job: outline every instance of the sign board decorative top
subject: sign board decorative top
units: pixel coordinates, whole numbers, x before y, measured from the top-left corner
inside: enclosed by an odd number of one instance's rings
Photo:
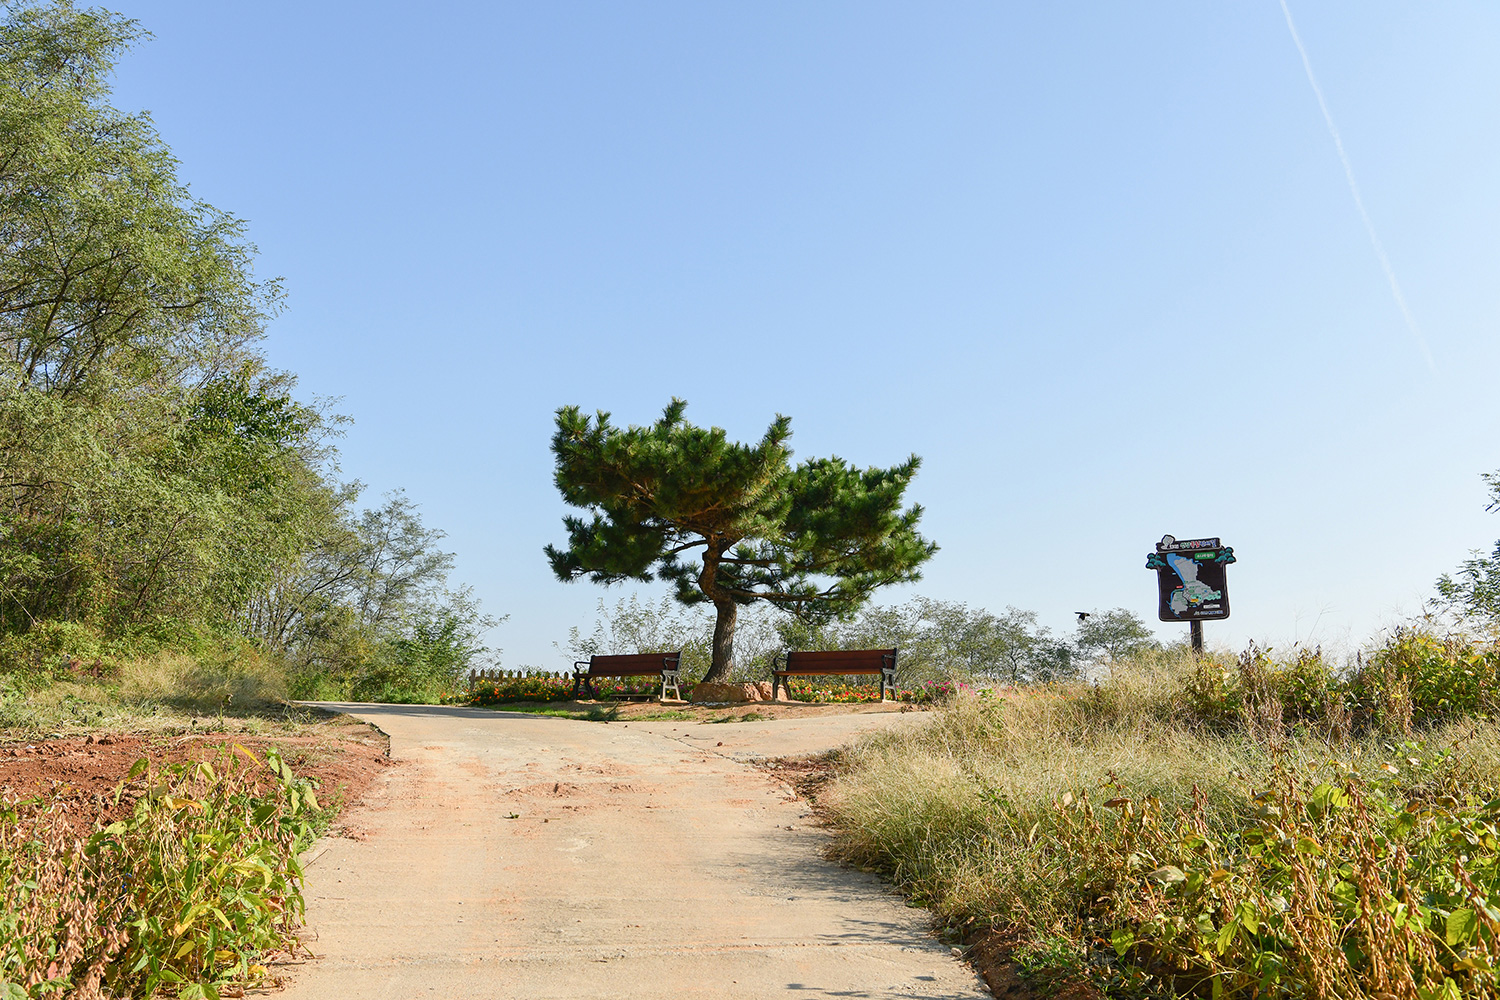
[[[1198,539],[1180,542],[1168,535],[1148,554],[1146,567],[1158,571],[1159,597],[1158,619],[1164,622],[1188,622],[1229,618],[1229,602],[1225,566],[1236,561],[1231,547],[1221,545],[1218,538]]]
[[[1193,550],[1194,549],[1216,549],[1222,547],[1218,537],[1200,539],[1184,540],[1180,541],[1167,534],[1156,546],[1156,552]]]

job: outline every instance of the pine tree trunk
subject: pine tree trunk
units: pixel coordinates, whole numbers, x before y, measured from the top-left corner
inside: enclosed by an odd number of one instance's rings
[[[702,680],[709,683],[726,683],[733,668],[733,648],[734,634],[737,621],[737,605],[731,600],[715,601],[716,617],[712,645],[712,660],[710,668]]]
[[[709,683],[726,683],[733,668],[733,644],[738,608],[728,593],[718,584],[717,573],[721,556],[729,544],[723,538],[711,538],[703,554],[703,562],[699,578],[699,587],[715,606],[716,616],[712,645],[712,659],[710,667],[702,680]]]

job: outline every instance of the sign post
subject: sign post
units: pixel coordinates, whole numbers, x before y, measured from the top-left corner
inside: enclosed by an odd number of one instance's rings
[[[1236,561],[1231,547],[1221,545],[1218,537],[1180,541],[1166,534],[1147,557],[1146,568],[1158,571],[1159,621],[1189,623],[1191,647],[1195,654],[1201,654],[1204,646],[1202,621],[1229,618],[1230,609],[1225,566]]]

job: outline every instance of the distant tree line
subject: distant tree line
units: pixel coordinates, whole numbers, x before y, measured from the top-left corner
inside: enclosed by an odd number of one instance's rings
[[[1454,574],[1443,574],[1436,583],[1437,596],[1429,609],[1437,614],[1448,616],[1458,624],[1493,636],[1500,632],[1500,540],[1488,555],[1478,551],[1471,553]],[[1489,500],[1486,509],[1492,512],[1500,510],[1500,472],[1484,474],[1482,478],[1489,490]]]
[[[905,681],[967,676],[1020,684],[1083,678],[1112,661],[1135,655],[1158,646],[1146,623],[1131,611],[1120,608],[1093,612],[1068,636],[1038,623],[1037,613],[1009,607],[999,614],[960,603],[916,597],[895,605],[865,604],[852,618],[812,624],[769,608],[747,608],[742,614],[737,638],[736,679],[767,679],[772,657],[789,650],[900,648],[898,667]],[[633,594],[610,605],[601,599],[592,629],[573,628],[557,649],[571,658],[586,659],[590,654],[683,650],[683,666],[688,678],[697,679],[707,674],[711,661],[714,618],[700,607],[686,607],[665,596],[651,602]]]
[[[62,3],[8,5],[0,26],[0,654],[12,659],[92,642],[120,650],[245,641],[287,661],[313,692],[373,695],[403,676],[451,675],[482,650],[478,637],[489,624],[467,591],[446,587],[452,557],[439,549],[442,534],[423,527],[414,504],[398,493],[362,511],[359,484],[338,481],[332,444],[340,420],[293,397],[294,376],[272,369],[257,345],[283,300],[279,281],[257,278],[244,222],[192,196],[148,117],[112,108],[107,78],[119,56],[144,35],[135,21]]]

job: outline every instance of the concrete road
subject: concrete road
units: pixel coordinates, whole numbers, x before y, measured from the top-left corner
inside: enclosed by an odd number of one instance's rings
[[[365,839],[325,838],[310,851],[306,888],[311,946],[320,959],[291,969],[285,1000],[352,998],[760,998],[764,997],[965,998],[989,996],[977,976],[927,933],[927,911],[908,908],[874,877],[823,860],[827,837],[787,787],[743,760],[830,748],[873,726],[908,724],[913,717],[891,714],[728,724],[592,723],[466,708],[330,704],[387,731],[397,761],[343,823]]]

